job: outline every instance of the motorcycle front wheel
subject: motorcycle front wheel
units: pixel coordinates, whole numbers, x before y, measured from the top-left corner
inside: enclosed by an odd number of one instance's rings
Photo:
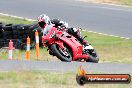
[[[61,61],[70,62],[72,61],[72,55],[71,51],[68,46],[65,45],[64,47],[66,48],[62,49],[58,46],[60,45],[54,44],[52,44],[51,47],[51,49],[55,56],[61,60]]]

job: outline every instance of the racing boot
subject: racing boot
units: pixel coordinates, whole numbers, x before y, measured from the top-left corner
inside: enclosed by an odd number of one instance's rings
[[[83,50],[93,50],[94,48],[90,45],[92,44],[88,44],[86,41],[86,39],[85,41],[83,37],[82,42],[83,46]]]

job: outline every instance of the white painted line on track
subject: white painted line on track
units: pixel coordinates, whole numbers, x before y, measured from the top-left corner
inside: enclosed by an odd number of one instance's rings
[[[107,34],[103,33],[96,32],[92,31],[88,31],[89,32],[102,35],[115,37],[125,39],[130,40],[131,38],[124,37],[112,35]],[[88,30],[84,30],[86,31]]]
[[[3,13],[0,13],[0,15],[11,17],[15,18],[22,19],[29,21],[35,21],[37,20],[27,18],[16,16]],[[108,36],[117,37],[125,39],[130,40],[131,38],[122,37],[113,35],[111,35],[103,33],[96,32],[92,31],[88,31],[89,32],[90,32],[102,35]],[[87,31],[88,30],[81,30],[83,31]]]

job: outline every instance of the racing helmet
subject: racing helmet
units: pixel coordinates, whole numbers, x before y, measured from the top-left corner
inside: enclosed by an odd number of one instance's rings
[[[45,24],[49,24],[50,22],[50,20],[48,16],[44,14],[43,14],[39,16],[37,20],[38,20],[38,23],[41,28],[43,28]]]

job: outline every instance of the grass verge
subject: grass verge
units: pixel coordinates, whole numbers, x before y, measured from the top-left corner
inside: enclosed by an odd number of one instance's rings
[[[39,72],[31,71],[33,72],[29,71],[31,72],[25,71],[17,71],[15,72],[0,72],[0,88],[130,88],[132,87],[132,83],[128,84],[108,84],[110,85],[106,84],[87,84],[83,86],[79,86],[76,81],[76,74],[70,73],[72,72],[65,73],[45,72]]]
[[[83,35],[87,35],[88,37],[85,39],[94,46],[100,57],[100,62],[117,62],[128,63],[132,63],[132,40],[129,40],[116,37],[107,36],[94,33],[83,31],[82,32]],[[28,21],[15,18],[14,18],[3,16],[0,15],[0,20],[1,22],[10,23],[21,24],[19,23],[25,24],[29,24],[33,22]],[[47,49],[41,48],[40,51],[40,55],[39,59],[42,60],[48,60],[50,61],[55,60],[59,60],[55,57],[50,56],[46,50]],[[14,59],[23,60],[25,59],[25,51],[23,51],[15,50],[13,53],[13,57]],[[8,57],[8,51],[6,50],[4,51],[0,51],[0,59],[7,59]],[[35,50],[31,50],[31,60],[36,60]]]
[[[99,54],[100,58],[100,61],[103,62],[117,62],[128,63],[132,63],[132,40],[123,39],[118,37],[107,36],[93,33],[85,32],[83,32],[83,35],[88,35],[88,38],[87,36],[86,40],[93,45]]]
[[[132,6],[132,0],[83,0],[86,1],[94,2],[101,3],[109,3],[122,5],[127,5]]]
[[[31,21],[27,21],[24,19],[15,18],[13,17],[0,15],[0,22],[7,23],[20,24],[30,24],[34,22]]]

